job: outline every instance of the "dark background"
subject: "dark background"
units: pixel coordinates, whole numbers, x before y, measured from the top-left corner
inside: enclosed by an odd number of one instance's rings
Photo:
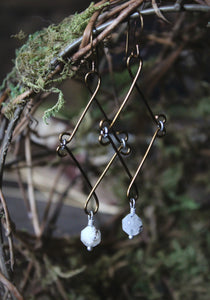
[[[16,34],[22,29],[27,35],[48,26],[53,23],[58,23],[64,18],[76,12],[80,12],[87,8],[91,1],[87,0],[86,1],[82,0],[58,0],[43,0],[0,0],[0,52],[1,62],[0,83],[11,69],[13,65],[12,59],[16,58],[15,57],[15,49],[20,47],[24,42],[19,41],[11,36]]]

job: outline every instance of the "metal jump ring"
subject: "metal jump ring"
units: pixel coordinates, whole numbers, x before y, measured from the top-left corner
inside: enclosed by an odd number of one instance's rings
[[[163,114],[159,114],[161,115],[156,115],[155,117],[157,121],[158,127],[159,129],[157,135],[159,137],[161,137],[165,136],[166,132],[165,124],[166,122],[166,116]]]
[[[69,141],[71,137],[72,134],[68,132],[64,132],[59,135],[59,140],[62,145],[64,140],[66,141],[65,147],[68,142],[69,144]],[[70,137],[67,139],[63,139],[63,136],[66,136],[65,135]]]
[[[91,210],[88,215],[89,219],[92,219],[94,215],[94,212]]]
[[[124,138],[121,138],[121,142],[124,150],[125,148],[126,150],[126,142]]]
[[[126,143],[126,139],[125,138],[121,138],[120,140],[122,145],[122,147],[120,151],[121,154],[124,155],[128,155],[129,154],[131,150],[130,146]]]
[[[109,137],[108,139],[109,135],[109,123],[106,119],[100,121],[99,126],[101,130],[100,131],[99,140],[100,144],[104,146],[109,144],[110,142]]]
[[[107,128],[106,126],[102,128],[100,134],[104,137],[102,138],[107,138],[108,136],[109,131],[108,130],[108,126]]]
[[[164,130],[164,125],[163,121],[159,120],[158,123],[160,130],[158,131],[163,132]]]
[[[130,200],[130,208],[135,208],[135,200],[136,199],[132,198]]]

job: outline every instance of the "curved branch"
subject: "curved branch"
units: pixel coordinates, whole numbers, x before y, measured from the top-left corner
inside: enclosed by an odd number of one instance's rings
[[[13,132],[19,119],[20,119],[20,116],[26,104],[27,103],[23,103],[23,104],[17,106],[14,115],[7,128],[6,131],[2,144],[0,156],[0,188],[2,187],[2,183],[3,171],[8,150],[9,147],[11,142]]]
[[[17,300],[24,300],[24,299],[15,286],[0,272],[0,280],[5,287],[9,290],[12,295],[16,297]]]
[[[125,17],[124,15],[120,14],[118,18],[114,19],[103,24],[98,27],[93,31],[94,35],[98,33],[99,34],[97,38],[93,40],[93,46],[95,46],[111,33],[112,30],[125,19],[132,11],[132,8]],[[165,13],[174,13],[183,11],[190,12],[199,12],[206,13],[210,12],[210,6],[205,5],[191,4],[187,4],[182,6],[175,4],[175,5],[159,7],[160,12]],[[66,48],[59,53],[58,58],[57,57],[52,60],[50,64],[53,68],[59,64],[60,58],[64,59],[74,53],[75,49],[79,46],[82,41],[83,37],[81,36],[80,38],[76,39],[73,43],[69,44]],[[91,42],[86,47],[82,48],[76,53],[75,53],[71,59],[76,60],[83,56],[90,51],[91,47]],[[149,8],[140,11],[142,15],[148,15],[155,14],[156,10],[153,8]],[[134,13],[129,17],[134,18],[138,18],[140,14]],[[138,8],[142,1],[138,1],[138,2],[135,8]]]

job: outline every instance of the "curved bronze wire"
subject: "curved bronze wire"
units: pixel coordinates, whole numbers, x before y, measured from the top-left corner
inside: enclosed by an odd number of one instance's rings
[[[153,121],[158,125],[157,119],[156,118],[148,102],[138,85],[137,80],[135,83],[135,87],[140,95]],[[141,43],[136,43],[136,55],[134,50],[131,51],[131,55],[128,57],[127,66],[128,71],[130,76],[133,81],[135,77],[132,72],[131,69],[130,65],[131,59],[139,58],[140,57],[139,44]],[[130,19],[128,22],[128,28],[126,38],[126,56],[128,56],[129,45],[130,35]],[[140,27],[140,31],[139,36],[143,30],[144,24],[144,22],[142,14],[141,15],[140,11],[136,11],[139,16],[141,26]],[[135,31],[133,35],[135,36]]]
[[[100,176],[92,189],[88,196],[85,204],[84,209],[86,213],[89,213],[87,208],[90,200],[92,196],[95,192],[96,189],[104,177],[111,166],[115,159],[119,154],[123,148],[124,147],[122,143],[117,149],[114,154],[111,158],[109,162]]]
[[[99,73],[94,70],[90,70],[85,76],[85,83],[88,84],[89,77],[92,75],[96,75],[97,77],[97,84],[95,89],[88,103],[82,113],[73,130],[71,134],[67,140],[67,144],[68,142],[69,144],[75,135],[79,127],[87,112],[95,98],[96,95],[100,87],[101,83],[101,79]]]
[[[131,195],[131,189],[142,167],[148,155],[155,140],[159,133],[162,132],[163,136],[164,135],[166,131],[165,128],[166,117],[162,114],[157,116],[156,117],[158,123],[158,127],[155,132],[145,153],[133,177],[128,187],[127,192],[127,197],[130,199],[134,197],[132,196]]]
[[[130,24],[130,17],[127,23],[126,41],[125,52],[126,58],[130,56],[132,54],[138,56],[139,54],[139,44],[141,43],[136,43],[135,45],[135,49],[129,51],[130,45],[130,35],[131,37],[130,29],[131,31]],[[140,32],[137,34],[141,35],[142,32],[144,27],[144,22],[143,17],[139,10],[138,9],[136,13],[140,16],[139,17],[141,26],[140,27]],[[136,28],[135,29],[132,35],[132,38],[135,39],[136,35]],[[136,55],[135,53],[136,50]],[[134,26],[136,27],[136,25]]]
[[[72,152],[67,146],[68,143],[66,139],[62,139],[62,137],[66,135],[70,135],[69,133],[65,132],[64,132],[60,134],[59,139],[59,141],[62,143],[57,147],[56,151],[59,156],[63,157],[63,150],[65,150],[69,155],[72,159],[80,171],[87,184],[91,190],[92,192],[93,188],[92,185],[86,173]],[[93,210],[87,211],[87,209],[85,209],[85,213],[90,214],[90,211],[93,211],[93,214],[95,214],[98,212],[99,206],[99,200],[94,190],[91,195],[92,196],[94,197],[95,203],[95,209]]]
[[[128,101],[131,94],[138,78],[140,74],[142,67],[142,61],[141,57],[138,57],[139,61],[139,63],[137,71],[132,83],[128,92],[123,101],[121,105],[110,124],[109,129],[111,129],[115,123],[124,107]],[[130,62],[131,58],[133,58],[135,55],[135,58],[137,58],[135,54],[132,54],[128,57],[127,62],[127,66]]]
[[[154,123],[158,125],[157,119],[152,110],[146,98],[140,88],[137,82],[135,82],[135,87],[139,94],[147,109],[149,113],[151,118],[154,122]],[[134,81],[134,77],[130,67],[130,62],[128,65],[127,63],[127,68],[130,76],[132,80],[133,79]]]
[[[131,79],[133,80],[129,90],[123,101],[121,105],[110,124],[109,129],[111,129],[114,125],[124,107],[127,103],[132,92],[134,87],[135,86],[141,71],[143,62],[141,56],[140,57],[139,45],[137,42],[135,46],[136,48],[136,53],[134,50],[132,51],[128,57],[129,43],[130,30],[129,21],[128,22],[128,28],[126,38],[126,48],[125,53],[127,58],[127,62],[126,60],[128,70],[130,69],[130,65],[131,59],[138,59],[139,61],[138,69],[137,70],[136,75]],[[139,16],[141,24],[141,32],[143,29],[143,18],[140,12],[138,11]]]

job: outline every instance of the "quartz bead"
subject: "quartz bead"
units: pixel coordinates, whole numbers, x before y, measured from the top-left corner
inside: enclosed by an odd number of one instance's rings
[[[91,251],[93,247],[97,246],[101,241],[101,234],[100,230],[96,229],[96,228],[93,223],[94,223],[92,214],[91,216],[89,216],[88,224],[81,232],[80,238],[82,242],[87,248],[88,251]]]
[[[135,203],[134,200],[131,204],[130,213],[123,218],[122,221],[122,227],[123,231],[127,233],[129,237],[129,239],[132,239],[134,235],[135,236],[142,232],[143,228],[142,220],[141,219],[135,212]]]

